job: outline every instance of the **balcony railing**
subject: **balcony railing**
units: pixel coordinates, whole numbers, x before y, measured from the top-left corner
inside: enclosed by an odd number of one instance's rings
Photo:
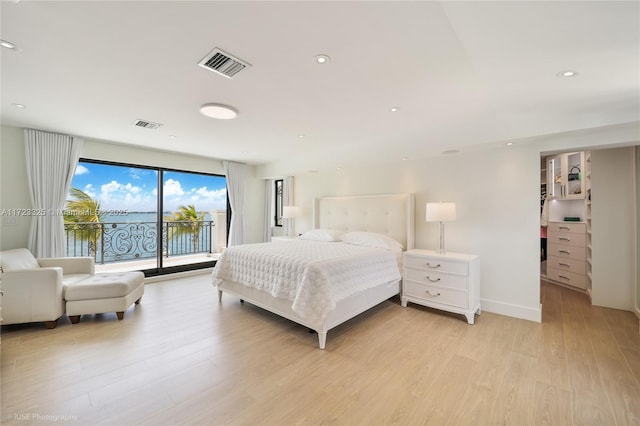
[[[158,246],[161,241],[162,253],[164,257],[214,252],[214,221],[173,221],[169,222],[165,221],[162,225],[161,232],[158,232],[158,222],[111,222],[89,223],[65,223],[65,231],[67,250],[67,256],[73,257],[86,256],[93,256],[97,264],[102,264],[125,261],[156,258],[158,251]]]

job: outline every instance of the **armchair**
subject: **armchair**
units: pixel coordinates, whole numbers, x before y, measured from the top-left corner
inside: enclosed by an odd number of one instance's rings
[[[0,252],[0,263],[1,267],[0,284],[2,291],[0,306],[0,313],[2,324],[9,324],[45,321],[47,328],[55,328],[58,320],[65,312],[65,301],[63,297],[63,286],[80,281],[94,274],[95,268],[94,259],[89,257],[76,258],[72,257],[36,259],[28,249],[21,248]]]

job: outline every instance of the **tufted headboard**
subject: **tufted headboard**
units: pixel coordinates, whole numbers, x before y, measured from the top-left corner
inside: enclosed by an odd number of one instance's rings
[[[402,243],[406,250],[414,248],[414,194],[404,193],[400,194],[330,197],[314,198],[313,224],[315,229],[329,229],[343,231],[363,231],[374,232],[387,235]]]

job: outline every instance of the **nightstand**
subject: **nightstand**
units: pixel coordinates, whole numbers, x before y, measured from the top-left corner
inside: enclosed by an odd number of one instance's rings
[[[480,279],[479,256],[470,254],[452,253],[441,254],[431,250],[422,250],[416,249],[405,252],[403,256],[403,278],[401,298],[401,303],[404,308],[410,302],[442,310],[465,315],[469,324],[474,324],[475,314],[481,314],[480,299]]]

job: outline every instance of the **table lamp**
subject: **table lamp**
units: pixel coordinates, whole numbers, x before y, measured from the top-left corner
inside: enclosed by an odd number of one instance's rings
[[[446,253],[444,243],[444,222],[452,221],[456,221],[456,204],[451,202],[441,202],[437,203],[426,203],[426,222],[439,222],[440,228],[440,236],[438,253],[444,254]]]

